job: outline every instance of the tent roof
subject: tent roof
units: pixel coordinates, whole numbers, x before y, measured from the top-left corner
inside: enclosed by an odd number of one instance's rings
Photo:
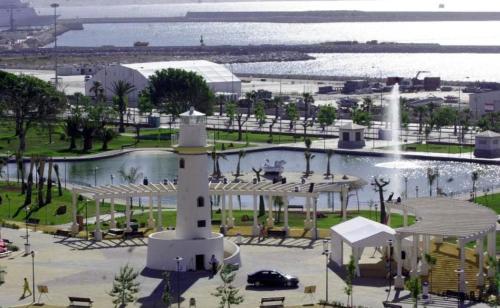
[[[387,240],[395,238],[396,231],[388,226],[376,222],[360,216],[359,216],[352,219],[332,227],[331,228],[332,232],[336,233],[352,246],[359,247],[366,247],[383,246],[387,244]]]

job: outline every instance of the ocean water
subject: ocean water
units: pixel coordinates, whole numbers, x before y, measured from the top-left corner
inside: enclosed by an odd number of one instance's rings
[[[331,76],[352,76],[377,78],[391,76],[414,76],[417,71],[429,71],[431,76],[439,76],[444,80],[477,81],[500,81],[498,70],[500,66],[500,54],[413,54],[310,54],[317,59],[305,61],[242,63],[231,64],[234,73],[273,74],[285,75],[289,74]]]
[[[83,31],[70,31],[60,36],[58,42],[60,46],[79,46],[92,47],[105,45],[126,46],[132,46],[135,41],[148,41],[151,46],[195,46],[200,44],[200,38],[203,34],[205,45],[248,45],[271,44],[307,44],[331,41],[355,40],[361,42],[376,40],[383,42],[437,43],[447,45],[500,45],[500,41],[497,30],[500,29],[500,21],[487,21],[483,22],[391,22],[369,23],[322,23],[314,24],[286,23],[152,23],[136,24],[132,23],[124,24],[86,24]]]

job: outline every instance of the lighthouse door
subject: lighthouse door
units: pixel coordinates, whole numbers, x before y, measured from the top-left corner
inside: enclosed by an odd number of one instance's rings
[[[205,266],[204,255],[196,255],[196,270],[205,270]]]

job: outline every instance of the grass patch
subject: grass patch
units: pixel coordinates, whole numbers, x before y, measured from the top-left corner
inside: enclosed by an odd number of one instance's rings
[[[241,142],[270,143],[274,144],[287,143],[291,143],[296,142],[303,141],[303,138],[301,134],[294,135],[274,133],[272,139],[270,138],[268,133],[248,132],[243,132],[243,137]],[[209,130],[209,139],[213,140],[215,134],[216,140],[237,141],[238,137],[238,133],[236,130],[235,132],[217,131]],[[309,138],[313,140],[317,138]]]
[[[490,208],[496,212],[498,214],[500,214],[500,193],[498,193],[494,194],[484,195],[476,198],[475,202]]]
[[[408,144],[402,145],[401,149],[402,151],[423,152],[444,153],[453,154],[464,153],[468,153],[474,151],[474,146],[466,145],[461,146],[457,145],[432,144],[426,144],[414,143],[412,144]],[[382,149],[389,150],[393,148],[387,147],[383,147]]]

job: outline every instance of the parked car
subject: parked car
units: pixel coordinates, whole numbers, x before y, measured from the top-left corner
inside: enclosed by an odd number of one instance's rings
[[[281,273],[275,270],[262,270],[248,275],[247,282],[248,284],[252,284],[255,286],[278,286],[291,287],[295,287],[299,284],[299,280],[297,277],[290,275]]]

